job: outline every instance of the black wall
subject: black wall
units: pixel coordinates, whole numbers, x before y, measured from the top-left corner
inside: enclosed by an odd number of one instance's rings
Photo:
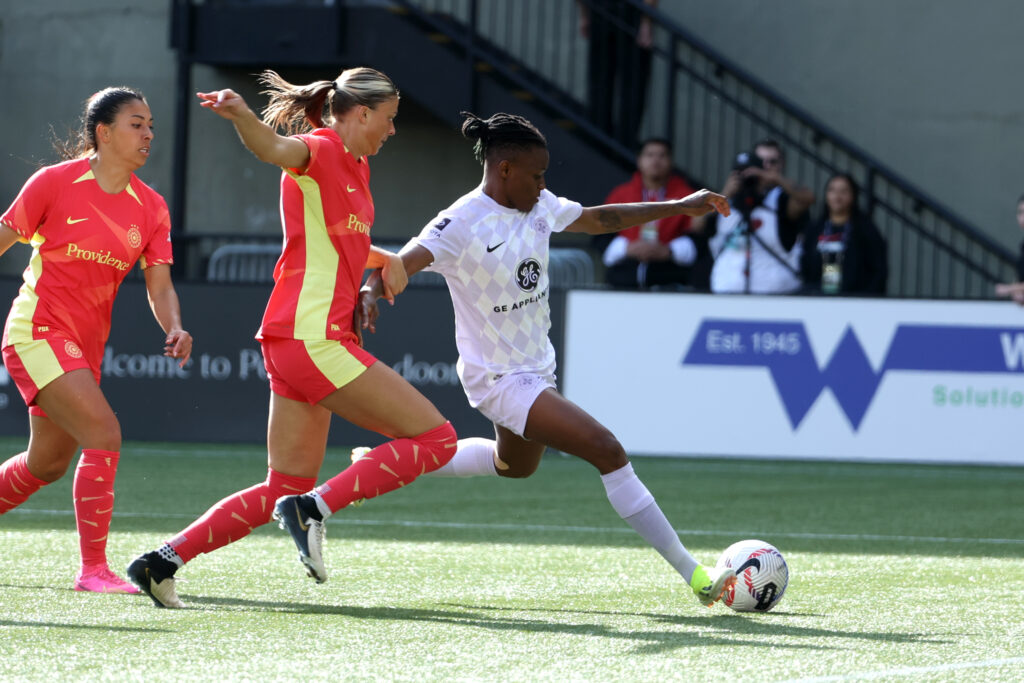
[[[269,392],[258,343],[254,338],[270,290],[270,286],[190,284],[177,285],[186,327],[195,339],[193,359],[184,371],[162,356],[163,334],[150,312],[143,283],[132,280],[123,284],[114,307],[113,325],[105,356],[101,388],[120,419],[124,439],[152,441],[265,442]],[[436,404],[461,436],[493,436],[491,423],[470,408],[455,372],[454,321],[447,288],[412,287],[400,296],[393,308],[383,301],[377,334],[365,337],[366,349],[394,368]],[[16,387],[4,371],[0,376],[0,436],[29,436],[25,407]],[[335,418],[331,427],[331,445],[377,445],[383,438]],[[552,291],[553,322],[552,338],[561,357],[565,292]],[[16,294],[21,281],[0,279],[0,305],[6,318],[6,307]]]

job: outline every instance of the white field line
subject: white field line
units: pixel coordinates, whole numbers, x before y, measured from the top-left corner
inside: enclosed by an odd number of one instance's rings
[[[727,457],[708,462],[684,457],[679,459],[694,471],[706,472],[739,473],[776,472],[794,474],[824,474],[831,473],[864,477],[885,477],[887,471],[897,471],[900,477],[931,479],[997,479],[1006,480],[1007,476],[1024,478],[1024,468],[1013,468],[1014,472],[1008,476],[1005,466],[997,466],[998,471],[992,471],[991,467],[940,463],[921,465],[903,462],[853,461],[836,462],[825,460],[814,460],[808,465],[798,459],[739,461]],[[188,449],[170,448],[164,449],[151,446],[129,446],[123,449],[122,456],[128,458],[134,455],[142,457],[182,457],[213,458],[246,456],[263,457],[265,452],[254,446],[241,445],[234,449],[211,447]],[[333,446],[328,452],[328,456],[347,457],[348,449]],[[876,473],[864,472],[877,467]],[[656,458],[660,460],[672,460],[672,458]],[[562,454],[565,458],[573,457]]]
[[[868,534],[842,534],[756,531],[746,530],[737,531],[693,529],[676,529],[677,533],[684,538],[691,536],[702,536],[756,538],[783,538],[859,542],[868,541],[883,542],[963,544],[972,543],[995,545],[1024,545],[1024,539],[886,535]],[[359,520],[335,518],[332,523],[355,526],[395,526],[411,528],[428,528],[466,530],[504,530],[542,532],[593,533],[635,533],[632,529],[624,527],[595,527],[560,525],[541,525],[486,523],[440,522],[409,520]],[[195,520],[200,514],[132,512],[116,511],[113,517],[153,519],[172,519]],[[63,510],[16,508],[7,514],[33,514],[53,516],[73,516],[73,509]]]
[[[1017,665],[1024,665],[1024,657],[971,661],[928,666],[912,667],[901,667],[876,671],[862,672],[831,676],[793,679],[788,683],[827,683],[843,681],[890,679],[899,676],[914,676],[922,674],[941,673],[971,669],[1002,667]]]

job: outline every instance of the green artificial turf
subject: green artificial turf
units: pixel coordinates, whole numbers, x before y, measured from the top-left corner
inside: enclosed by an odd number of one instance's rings
[[[564,680],[641,681],[680,680],[1022,680],[1024,673],[1024,469],[754,461],[636,458],[633,463],[690,550],[708,564],[731,542],[756,537],[778,546],[790,564],[790,585],[778,608],[768,614],[737,614],[720,604],[709,610],[699,605],[683,582],[609,507],[596,472],[582,461],[551,454],[530,480],[425,479],[330,519],[325,557],[332,577],[322,586],[306,578],[289,539],[272,524],[214,553],[198,557],[177,574],[186,610],[157,610],[146,597],[78,593],[70,589],[78,561],[68,475],[0,519],[0,680]],[[182,528],[222,497],[265,477],[265,455],[261,447],[130,443],[123,448],[108,556],[116,570]],[[347,453],[331,450],[322,479],[346,465]],[[0,440],[11,454],[25,446],[16,440]]]

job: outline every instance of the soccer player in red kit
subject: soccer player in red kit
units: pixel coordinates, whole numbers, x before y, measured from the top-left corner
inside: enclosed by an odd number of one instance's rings
[[[231,121],[246,147],[262,160],[282,168],[280,196],[285,245],[274,272],[275,284],[258,334],[271,387],[267,480],[222,499],[198,520],[160,547],[135,559],[127,575],[161,607],[182,607],[174,586],[174,572],[191,559],[239,539],[275,516],[292,535],[308,574],[322,583],[327,577],[322,558],[323,520],[349,504],[389,492],[447,463],[456,449],[456,433],[432,403],[393,370],[362,349],[354,316],[364,269],[381,269],[385,297],[392,300],[408,282],[398,255],[370,246],[370,230],[374,216],[367,157],[376,154],[394,130],[400,95],[388,76],[367,67],[344,70],[337,79],[295,86],[269,71],[260,76],[271,97],[261,121],[231,89],[198,94],[202,106]],[[392,438],[308,495],[299,496],[313,488],[324,457],[331,414]],[[300,135],[281,136],[277,128],[310,130]]]
[[[83,451],[74,475],[73,494],[82,565],[73,587],[79,591],[137,593],[137,589],[108,570],[106,547],[114,500],[114,483],[121,446],[120,425],[99,387],[103,350],[109,334],[113,302],[121,282],[137,261],[142,266],[153,313],[166,334],[164,355],[185,364],[191,353],[192,337],[182,329],[179,302],[170,278],[171,251],[169,214],[164,199],[135,176],[134,171],[146,163],[153,138],[153,120],[147,101],[135,90],[123,87],[102,89],[87,101],[79,143],[64,144],[65,162],[39,169],[27,182],[9,209],[0,218],[0,253],[6,252],[16,241],[28,242],[34,248],[19,293],[12,305],[3,334],[2,355],[7,370],[28,405],[31,434],[28,449],[0,465],[0,515],[17,506],[43,486],[62,477],[80,445]]]

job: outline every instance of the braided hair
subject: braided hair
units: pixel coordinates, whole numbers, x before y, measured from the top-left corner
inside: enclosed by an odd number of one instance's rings
[[[470,112],[461,112],[464,119],[461,129],[463,137],[475,141],[473,149],[475,158],[482,164],[496,151],[520,151],[535,147],[547,148],[547,144],[544,136],[533,124],[523,117],[506,113],[497,113],[486,119],[482,119]]]

